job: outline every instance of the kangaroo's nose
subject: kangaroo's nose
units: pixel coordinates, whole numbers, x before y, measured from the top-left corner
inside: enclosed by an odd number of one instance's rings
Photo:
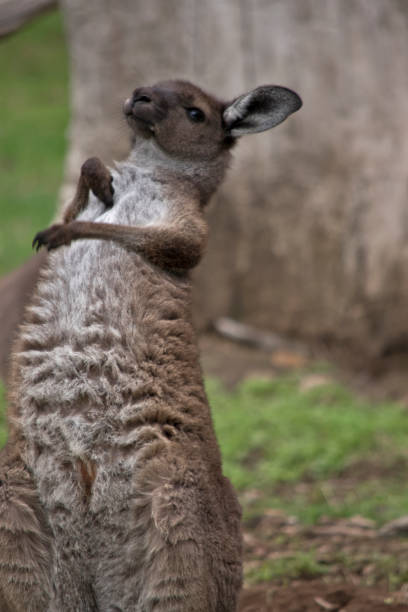
[[[132,95],[132,96],[126,99],[124,105],[124,113],[128,115],[132,114],[132,112],[134,105],[140,103],[144,104],[148,104],[152,102],[152,97],[147,94],[143,91],[139,90],[135,90]]]
[[[144,94],[139,94],[141,95],[134,95],[133,100],[134,103],[138,103],[140,102],[145,103],[149,103],[151,102],[151,98],[148,96]]]

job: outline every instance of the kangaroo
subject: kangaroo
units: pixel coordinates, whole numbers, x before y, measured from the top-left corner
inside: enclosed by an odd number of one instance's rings
[[[169,81],[136,89],[124,105],[124,114],[133,132],[133,146],[129,158],[109,170],[95,157],[84,163],[76,194],[62,222],[36,234],[33,245],[51,250],[13,352],[9,412],[9,439],[0,459],[0,609],[4,612],[235,612],[242,579],[240,520],[240,507],[230,482],[223,476],[220,453],[203,384],[196,339],[192,323],[190,269],[197,265],[205,248],[208,229],[202,211],[225,176],[234,143],[242,135],[270,129],[302,106],[299,96],[290,90],[279,86],[261,86],[225,104],[186,81]]]

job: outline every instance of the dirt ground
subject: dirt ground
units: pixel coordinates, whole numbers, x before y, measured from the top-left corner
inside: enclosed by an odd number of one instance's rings
[[[244,562],[246,578],[239,608],[239,612],[394,612],[408,610],[408,523],[383,531],[377,530],[372,522],[362,517],[336,520],[324,520],[312,527],[299,524],[279,510],[271,510],[244,523]],[[213,334],[205,334],[200,341],[204,373],[220,378],[230,388],[247,376],[272,377],[276,374],[308,366],[317,357],[315,352],[300,348],[283,349],[269,353],[221,338]],[[336,376],[364,394],[376,398],[391,397],[404,401],[408,398],[406,378],[402,369],[394,375],[391,368],[375,369],[371,374],[348,371],[340,367],[336,372]],[[256,584],[250,578],[271,561],[282,561],[282,567],[292,567],[285,564],[286,560],[303,552],[307,554],[312,551],[316,566],[299,566],[293,575],[285,570]]]
[[[244,562],[247,575],[270,560],[285,560],[295,553],[312,551],[318,567],[305,565],[297,568],[297,576],[278,576],[255,586],[246,583],[241,599],[240,612],[316,612],[320,611],[371,612],[408,610],[408,583],[398,585],[396,590],[390,580],[392,568],[408,567],[408,539],[399,531],[386,535],[376,530],[371,522],[361,517],[356,517],[347,520],[323,521],[311,528],[297,524],[292,517],[286,517],[281,511],[271,511],[244,525]],[[316,578],[316,567],[322,574]]]
[[[239,612],[310,612],[334,611],[342,612],[402,612],[408,610],[408,601],[397,603],[396,597],[391,597],[375,588],[367,588],[343,583],[328,585],[320,580],[295,582],[285,587],[276,587],[272,585],[261,586],[243,590]]]

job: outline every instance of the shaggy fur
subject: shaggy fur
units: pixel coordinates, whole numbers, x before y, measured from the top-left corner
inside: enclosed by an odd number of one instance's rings
[[[223,178],[233,140],[224,118],[234,116],[232,109],[185,82],[170,82],[135,91],[124,110],[135,133],[135,147],[129,159],[109,172],[95,159],[83,167],[76,197],[66,212],[65,223],[39,233],[34,244],[58,249],[50,255],[14,350],[10,402],[10,441],[0,460],[0,609],[5,612],[131,612],[234,612],[241,583],[240,508],[230,484],[222,475],[221,462],[204,388],[191,316],[191,285],[187,270],[198,263],[206,243],[206,226],[201,209]],[[239,98],[239,122],[252,104]],[[205,120],[190,117],[190,107],[202,109]]]

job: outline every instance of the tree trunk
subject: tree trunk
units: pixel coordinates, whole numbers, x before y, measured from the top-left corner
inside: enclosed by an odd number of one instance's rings
[[[402,0],[356,0],[351,3],[340,0],[179,0],[173,3],[166,0],[87,0],[62,0],[71,58],[72,114],[65,195],[76,180],[81,162],[90,155],[99,155],[108,163],[127,152],[127,129],[121,116],[121,102],[138,85],[172,77],[187,78],[228,99],[262,83],[277,83],[296,89],[304,99],[304,109],[271,132],[247,138],[237,149],[235,162],[224,187],[210,210],[211,238],[205,260],[196,276],[196,311],[201,323],[224,314],[267,329],[308,338],[323,337],[346,343],[364,355],[378,354],[407,337],[406,312],[408,304],[408,216],[407,195],[408,127],[406,110],[408,87],[408,4]]]
[[[0,0],[0,38],[13,33],[38,15],[55,7],[57,3],[57,0],[17,0]]]

